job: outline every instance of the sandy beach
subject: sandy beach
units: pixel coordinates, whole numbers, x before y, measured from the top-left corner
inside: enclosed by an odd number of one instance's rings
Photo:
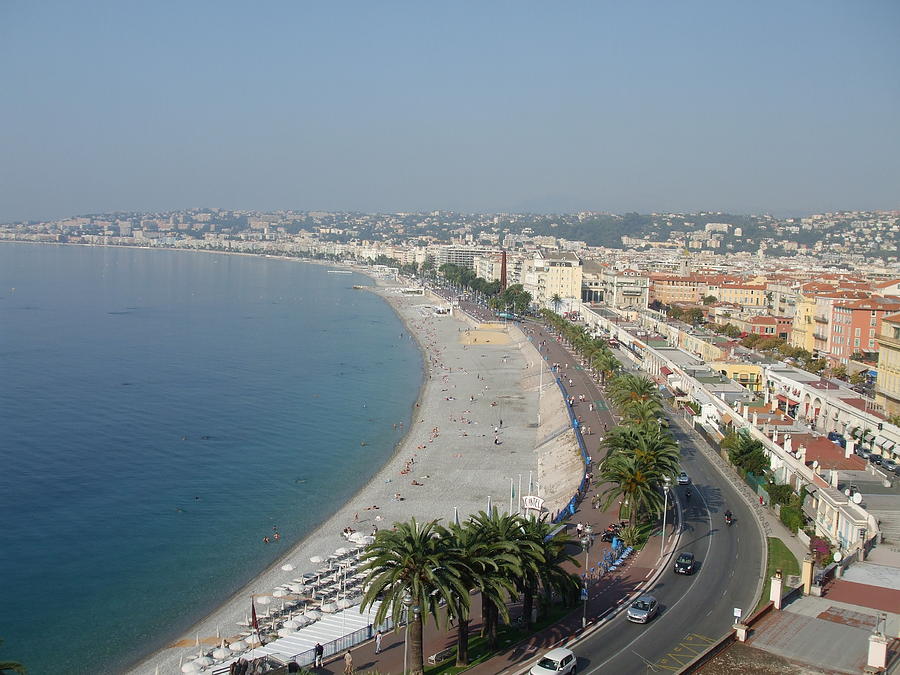
[[[461,519],[486,508],[489,500],[502,511],[510,509],[512,487],[515,491],[511,509],[517,510],[519,494],[529,494],[529,475],[533,483],[531,493],[545,498],[545,511],[555,512],[568,501],[582,478],[582,465],[559,390],[546,368],[541,379],[542,359],[517,324],[477,324],[464,315],[435,314],[434,307],[447,305],[437,297],[400,295],[398,285],[378,281],[377,287],[365,292],[376,292],[389,302],[406,325],[406,336],[420,343],[425,367],[424,382],[411,417],[411,427],[394,454],[359,493],[271,567],[235,593],[229,601],[190,629],[182,638],[139,663],[129,673],[179,673],[179,661],[197,657],[196,636],[206,647],[217,643],[216,633],[227,639],[237,635],[250,608],[250,595],[270,594],[274,588],[320,566],[309,562],[312,556],[326,556],[347,543],[341,533],[346,526],[366,534],[409,518],[453,520],[455,507]],[[285,562],[295,566],[291,572],[280,569]]]

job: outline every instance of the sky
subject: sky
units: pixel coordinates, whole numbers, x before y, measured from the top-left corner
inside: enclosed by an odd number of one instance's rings
[[[656,211],[800,214],[835,210],[900,208],[900,4],[895,0],[607,2],[224,2],[0,0],[0,223],[114,211],[160,211],[190,208],[398,211],[451,210],[467,212]]]

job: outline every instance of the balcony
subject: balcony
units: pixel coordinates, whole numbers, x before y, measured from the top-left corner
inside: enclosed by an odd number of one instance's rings
[[[827,326],[829,320],[825,317],[821,316],[816,315],[818,316],[814,316],[814,321],[817,323],[826,324]]]

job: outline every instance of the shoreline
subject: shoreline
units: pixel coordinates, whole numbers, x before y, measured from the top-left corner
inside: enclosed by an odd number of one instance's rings
[[[561,433],[568,425],[564,404],[553,380],[544,380],[543,399],[538,396],[538,365],[545,366],[536,348],[517,326],[479,325],[465,315],[435,316],[429,308],[447,302],[429,293],[424,296],[404,296],[397,291],[404,283],[384,280],[367,268],[344,263],[256,253],[153,247],[109,246],[115,248],[216,253],[313,264],[365,274],[374,284],[361,290],[378,294],[391,308],[411,339],[415,339],[422,361],[421,381],[409,415],[410,423],[389,456],[362,487],[267,568],[250,579],[182,633],[156,637],[154,650],[128,659],[124,673],[180,672],[179,659],[189,660],[197,656],[196,638],[207,650],[219,641],[216,634],[230,640],[243,629],[237,625],[250,611],[248,596],[268,594],[277,586],[319,566],[308,563],[311,555],[326,556],[346,543],[339,531],[349,525],[366,534],[375,523],[381,528],[414,516],[420,521],[439,518],[448,523],[456,506],[461,520],[487,507],[488,500],[503,511],[526,490],[532,473],[537,493],[546,498],[545,509],[552,512],[566,503],[582,478],[581,462],[573,462],[571,432]],[[482,329],[487,341],[466,344],[462,333]],[[416,457],[413,474],[404,476],[400,472],[408,457]],[[104,245],[12,241],[16,243],[47,244],[100,248]],[[500,421],[502,445],[493,446],[494,428]],[[406,500],[394,503],[390,496],[399,491]],[[411,488],[409,478],[419,479],[425,485]],[[287,561],[295,565],[293,572],[280,570]],[[372,512],[363,507],[378,503],[380,510]],[[429,431],[439,427],[441,432],[434,437]],[[543,415],[542,425],[531,422]]]
[[[528,422],[537,412],[537,393],[524,390],[522,371],[533,366],[521,349],[530,344],[516,327],[519,337],[505,345],[477,345],[491,354],[478,354],[456,341],[463,329],[474,327],[469,318],[429,316],[427,308],[442,301],[430,296],[403,296],[390,289],[401,287],[367,274],[376,286],[364,290],[380,295],[395,312],[409,335],[417,340],[423,363],[422,380],[405,435],[397,443],[392,455],[357,493],[269,567],[233,593],[225,602],[193,625],[180,639],[131,663],[127,672],[138,673],[177,672],[179,656],[186,659],[196,655],[195,635],[207,649],[218,631],[226,640],[240,632],[237,624],[249,611],[248,595],[270,594],[273,588],[317,567],[307,562],[311,555],[327,555],[345,543],[339,532],[348,524],[365,533],[376,523],[381,528],[413,516],[420,520],[451,519],[454,505],[459,509],[460,519],[485,508],[492,493],[497,507],[505,509],[513,476],[496,473],[511,466],[517,475],[539,472],[537,458],[531,451],[516,458],[513,446],[536,450],[535,429]],[[464,401],[474,411],[468,425],[483,423],[481,435],[462,432],[463,441],[451,439],[447,415],[450,399],[442,395],[465,381],[472,388],[476,375],[468,370],[477,370],[477,381],[488,389],[495,384],[500,391],[492,395],[517,403],[515,409],[505,401],[501,403],[504,425],[504,445],[510,433],[508,454],[493,472],[484,470],[485,461],[473,453],[474,465],[453,449],[471,445],[474,453],[491,452],[492,420],[475,418],[476,401]],[[413,488],[400,472],[409,456],[416,457],[415,476],[427,485]],[[478,392],[479,416],[485,418],[491,415],[482,391]],[[464,368],[443,365],[443,360],[467,358]],[[293,259],[299,262],[315,262],[329,267],[348,268],[331,262]],[[363,507],[379,504],[378,521]],[[404,501],[393,503],[390,495],[399,491],[404,495]],[[288,561],[296,567],[288,573],[280,568]],[[438,437],[430,437],[430,429],[440,427]],[[367,271],[349,266],[364,275]],[[495,362],[486,367],[485,359]],[[580,475],[571,482],[577,485]],[[508,358],[516,352],[519,358]]]

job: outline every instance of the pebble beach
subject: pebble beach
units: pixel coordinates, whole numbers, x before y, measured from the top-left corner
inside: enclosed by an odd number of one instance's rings
[[[179,661],[197,657],[197,640],[208,649],[223,639],[237,639],[250,608],[251,596],[271,594],[274,588],[318,567],[309,558],[327,556],[347,542],[341,533],[348,527],[365,535],[407,519],[452,521],[457,512],[461,520],[492,505],[502,511],[519,509],[519,496],[531,493],[543,497],[545,512],[555,512],[567,502],[582,479],[582,467],[559,390],[528,337],[517,324],[477,324],[465,315],[436,313],[436,307],[446,308],[448,303],[432,295],[403,295],[396,283],[377,280],[377,286],[359,292],[377,292],[395,309],[406,329],[403,339],[416,340],[423,352],[424,378],[407,432],[389,461],[377,471],[365,487],[320,526],[272,566],[238,591],[222,606],[191,628],[183,637],[134,666],[129,673],[179,673]],[[285,563],[294,566],[290,572],[280,569]],[[371,472],[373,467],[359,466],[360,471]]]

